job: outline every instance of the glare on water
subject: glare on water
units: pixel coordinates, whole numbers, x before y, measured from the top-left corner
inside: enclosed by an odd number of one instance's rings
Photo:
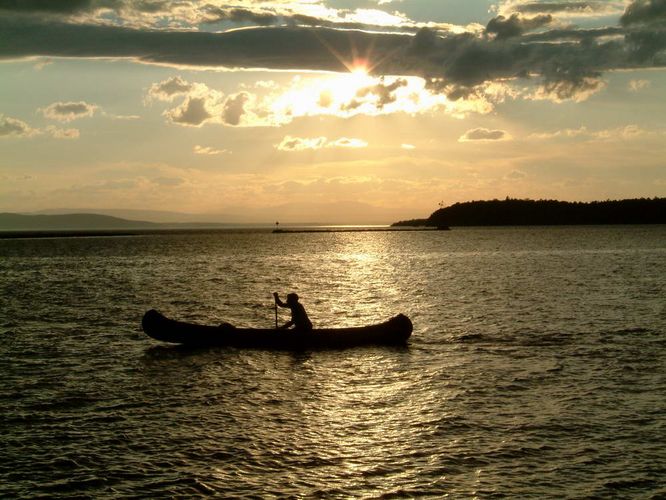
[[[666,494],[663,445],[665,440],[666,228],[658,227],[616,227],[456,229],[448,232],[284,234],[257,231],[78,239],[0,240],[1,399],[3,407],[0,488],[2,497],[38,496],[61,497],[173,496],[398,497],[420,496],[485,497],[657,497]],[[140,331],[140,318],[151,307],[173,318],[209,324],[229,323],[263,328],[275,324],[271,292],[297,292],[315,326],[362,325],[382,321],[402,311],[414,321],[414,333],[408,347],[292,353],[218,348],[186,350],[158,344]]]

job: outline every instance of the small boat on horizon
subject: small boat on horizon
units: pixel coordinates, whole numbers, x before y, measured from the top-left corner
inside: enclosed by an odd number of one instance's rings
[[[152,308],[144,314],[142,321],[143,330],[147,335],[156,340],[190,346],[225,346],[245,348],[256,348],[290,350],[315,349],[340,349],[368,345],[405,345],[413,330],[412,322],[407,316],[400,314],[382,323],[366,326],[342,328],[316,328],[310,331],[301,331],[293,329],[262,328],[238,328],[227,323],[215,326],[183,322],[168,318]]]

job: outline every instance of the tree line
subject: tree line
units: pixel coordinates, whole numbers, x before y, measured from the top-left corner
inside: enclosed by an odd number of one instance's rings
[[[503,200],[492,200],[464,202],[441,208],[432,213],[427,219],[416,219],[398,222],[395,226],[428,226],[444,228],[448,226],[487,226],[510,225],[584,225],[607,224],[666,224],[666,198],[648,198],[583,202],[571,202],[551,200],[512,199],[508,197]]]

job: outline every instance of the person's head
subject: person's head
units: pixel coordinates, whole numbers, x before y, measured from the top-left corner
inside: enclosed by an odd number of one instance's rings
[[[287,296],[286,300],[287,304],[294,304],[298,303],[299,299],[298,295],[295,293],[289,293]]]

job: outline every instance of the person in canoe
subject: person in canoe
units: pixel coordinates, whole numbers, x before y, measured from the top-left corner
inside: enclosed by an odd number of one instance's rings
[[[299,296],[295,293],[290,293],[287,295],[286,302],[281,301],[277,292],[274,292],[275,303],[279,306],[285,308],[289,308],[291,311],[291,320],[284,324],[280,329],[286,329],[294,326],[294,330],[305,331],[311,331],[313,327],[311,321],[310,321],[303,305],[299,301]]]

